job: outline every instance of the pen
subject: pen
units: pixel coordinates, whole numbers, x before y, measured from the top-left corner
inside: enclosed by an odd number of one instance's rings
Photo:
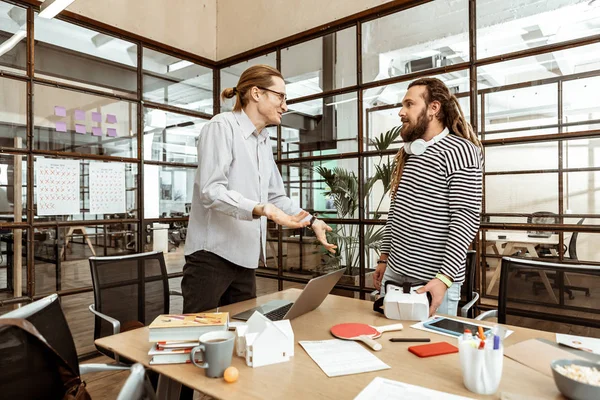
[[[389,338],[390,342],[429,342],[432,340],[429,338]]]

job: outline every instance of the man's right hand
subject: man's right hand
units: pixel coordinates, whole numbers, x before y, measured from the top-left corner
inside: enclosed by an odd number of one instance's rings
[[[256,215],[265,216],[279,225],[293,229],[307,227],[311,221],[308,220],[302,221],[310,214],[304,210],[294,216],[289,215],[284,212],[273,204],[268,203],[266,204],[256,206],[253,212]]]
[[[387,265],[386,263],[378,263],[375,271],[373,276],[374,284],[375,288],[380,291],[381,291],[381,285],[382,281]],[[387,255],[382,254],[379,260],[382,261],[387,261]]]

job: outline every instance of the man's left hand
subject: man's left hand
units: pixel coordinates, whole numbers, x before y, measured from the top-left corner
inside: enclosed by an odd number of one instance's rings
[[[320,243],[331,253],[335,253],[336,245],[328,243],[326,235],[326,232],[331,232],[332,228],[322,221],[317,219],[313,223],[311,227]]]
[[[448,288],[445,283],[438,279],[434,278],[421,288],[417,289],[416,293],[424,293],[428,292],[431,294],[432,300],[429,310],[429,317],[433,316],[437,311],[438,307],[442,304],[444,297]]]

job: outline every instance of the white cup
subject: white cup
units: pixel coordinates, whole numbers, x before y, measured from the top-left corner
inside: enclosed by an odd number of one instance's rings
[[[459,354],[464,384],[467,389],[474,393],[485,395],[494,394],[498,389],[502,377],[503,361],[503,347],[502,343],[496,350],[490,348],[484,349],[479,349],[475,347],[468,341],[463,341],[459,343]]]

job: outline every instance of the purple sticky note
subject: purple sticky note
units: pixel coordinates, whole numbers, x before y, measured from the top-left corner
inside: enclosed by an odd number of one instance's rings
[[[75,120],[80,121],[85,121],[85,112],[82,110],[75,110],[74,116]]]
[[[107,136],[112,137],[117,137],[117,132],[115,128],[107,128]]]
[[[76,124],[75,127],[76,133],[82,134],[86,134],[86,126],[81,124]]]
[[[65,117],[66,117],[66,111],[65,107],[59,106],[55,106],[54,109],[54,113],[56,116]]]
[[[101,113],[97,112],[92,112],[92,120],[95,122],[102,122],[102,118]]]
[[[66,122],[60,121],[56,122],[55,123],[55,128],[57,132],[67,132],[67,127]]]
[[[111,123],[112,124],[117,123],[117,120],[116,115],[108,114],[107,115],[107,123]]]
[[[93,127],[92,130],[92,135],[97,136],[102,136],[102,129],[99,127]]]

